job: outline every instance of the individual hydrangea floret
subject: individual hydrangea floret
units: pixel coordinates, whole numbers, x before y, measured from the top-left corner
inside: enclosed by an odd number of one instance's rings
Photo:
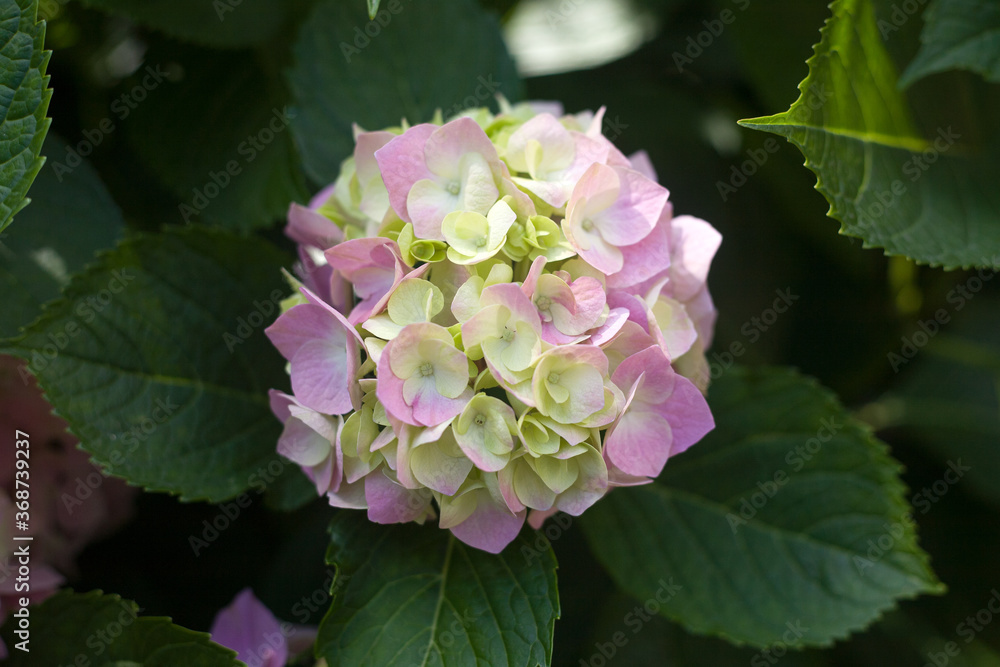
[[[704,396],[708,377],[704,353],[710,344],[716,314],[705,282],[721,237],[705,220],[677,215],[645,152],[627,158],[600,132],[604,110],[564,116],[559,105],[536,103],[512,106],[500,99],[500,114],[477,108],[445,121],[368,132],[355,128],[356,147],[335,181],[306,205],[292,204],[286,234],[299,244],[298,279],[290,279],[296,292],[267,333],[288,363],[293,393],[272,392],[272,409],[285,426],[277,450],[298,465],[333,506],[366,510],[373,523],[436,522],[464,543],[495,553],[505,549],[527,522],[536,528],[555,511],[579,515],[616,486],[644,483],[659,475],[669,458],[693,445],[715,426]]]

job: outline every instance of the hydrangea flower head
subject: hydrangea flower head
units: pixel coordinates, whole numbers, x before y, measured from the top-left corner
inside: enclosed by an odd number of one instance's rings
[[[706,285],[708,270],[721,238],[705,220],[677,215],[644,152],[627,159],[600,131],[603,111],[564,116],[556,104],[511,105],[502,100],[499,115],[480,108],[443,122],[356,133],[356,151],[344,164],[340,177],[308,206],[292,205],[287,232],[314,266],[298,265],[297,296],[267,332],[289,364],[293,394],[272,393],[272,409],[285,425],[277,450],[300,466],[332,505],[366,510],[372,522],[435,521],[465,543],[496,554],[514,539],[527,519],[535,528],[556,510],[578,516],[616,486],[650,482],[674,456],[696,443],[715,425],[703,395],[707,385],[705,354],[716,316]]]

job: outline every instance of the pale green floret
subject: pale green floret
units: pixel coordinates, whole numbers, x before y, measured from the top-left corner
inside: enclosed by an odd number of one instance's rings
[[[350,479],[356,479],[369,472],[384,460],[381,453],[372,451],[371,447],[380,431],[378,424],[374,420],[374,406],[370,403],[364,403],[360,411],[352,413],[344,423],[340,436],[341,447],[343,452],[345,473]]]
[[[516,220],[512,225],[507,234],[507,239],[502,252],[515,262],[524,259],[533,248],[528,242],[527,230],[526,225]]]
[[[287,297],[280,302],[280,314],[283,314],[292,308],[296,306],[308,303],[307,299],[300,292]]]
[[[440,509],[439,528],[448,529],[465,521],[475,510],[480,502],[500,502],[501,500],[496,479],[496,473],[485,473],[474,468],[456,493],[452,496],[446,496],[437,492],[433,492]]]
[[[600,371],[589,363],[579,362],[572,357],[544,355],[535,367],[532,387],[537,408],[542,414],[550,417],[563,424],[573,424],[581,422],[606,407],[607,399],[605,394],[604,379]]]
[[[594,477],[601,467],[601,454],[589,444],[571,445],[563,440],[554,454],[537,457],[525,456],[515,459],[501,475],[509,480],[518,500],[526,506],[535,509],[546,510],[557,504],[560,495],[575,487],[582,491],[599,489],[602,485],[600,476]]]
[[[573,447],[567,446],[562,447],[558,457],[554,456],[544,456],[534,460],[528,459],[529,465],[533,464],[534,470],[550,490],[558,494],[570,488],[578,479],[580,473],[579,465],[572,459],[587,452],[586,446],[580,445]]]
[[[461,265],[476,264],[490,258],[499,252],[506,241],[506,233],[517,216],[506,201],[501,200],[495,203],[486,216],[470,211],[456,211],[448,214],[443,220],[441,230],[448,245],[447,256],[450,261]]]
[[[428,281],[420,279],[405,279],[396,288],[389,300],[386,312],[368,319],[363,326],[367,331],[384,340],[392,340],[408,324],[430,322],[444,308],[444,300],[440,289]]]
[[[482,292],[485,288],[497,284],[513,282],[513,268],[503,260],[494,258],[471,267],[477,274],[470,277],[457,291],[451,307],[452,312],[458,322],[463,323],[475,315],[480,309],[480,300]]]
[[[465,355],[456,350],[452,336],[443,328],[434,329],[430,327],[423,338],[415,345],[394,350],[390,363],[391,372],[398,378],[404,380],[403,389],[403,397],[408,405],[412,405],[415,397],[427,386],[432,384],[435,392],[439,395],[448,398],[457,398],[467,387],[470,379],[468,361]]]
[[[533,245],[540,250],[555,249],[561,244],[570,255],[575,254],[570,248],[568,242],[563,234],[559,225],[549,217],[538,215],[529,217],[529,222],[532,226],[535,235],[531,237],[534,241]]]
[[[479,392],[500,386],[496,379],[487,367],[476,375],[473,387],[474,391]]]
[[[375,378],[363,378],[359,380],[359,385],[363,393],[362,404],[370,409],[371,418],[374,423],[381,426],[389,426],[389,422],[382,403],[378,401],[376,393],[377,381]],[[371,338],[366,340],[376,341],[377,339]],[[387,343],[380,341],[383,347]]]
[[[533,457],[555,454],[559,449],[561,438],[558,433],[547,428],[543,421],[543,416],[536,412],[529,411],[524,413],[519,421],[519,429],[522,441],[529,454]]]
[[[518,422],[519,432],[527,454],[532,457],[536,457],[556,454],[560,449],[562,443],[577,445],[585,441],[590,435],[590,429],[577,425],[561,424],[535,410],[529,409],[522,414]]]
[[[382,352],[387,344],[387,341],[386,341],[373,336],[364,338],[364,345],[370,359],[377,365],[381,356]]]
[[[412,227],[411,223],[406,223],[392,212],[387,216],[379,230],[377,235],[381,237],[390,239],[399,243],[399,238],[404,229],[408,226]]]
[[[452,425],[456,441],[469,454],[476,466],[488,471],[498,471],[506,464],[515,445],[514,434],[518,431],[513,409],[499,399],[480,393],[475,395],[459,417]]]
[[[447,251],[447,244],[441,241],[422,239],[417,239],[414,234],[412,224],[406,223],[400,231],[396,239],[402,258],[408,265],[413,266],[418,262],[429,263],[436,263],[445,259]]]
[[[508,233],[508,241],[504,248],[504,253],[513,260],[518,261],[526,257],[532,260],[542,255],[550,262],[560,261],[575,256],[575,252],[570,245],[558,224],[550,218],[542,215],[532,215],[524,224],[516,223]]]
[[[568,274],[571,280],[576,280],[584,276],[588,276],[600,282],[602,286],[606,286],[607,278],[603,273],[596,269],[580,258],[574,257],[562,265],[560,269]]]
[[[601,409],[579,422],[580,425],[586,427],[604,427],[608,425],[617,418],[625,403],[625,397],[621,390],[608,378],[605,378],[604,387],[604,405]]]
[[[508,324],[503,325],[502,331],[498,331],[498,336],[488,338],[480,343],[484,355],[505,368],[516,373],[528,370],[539,351],[539,337],[530,323],[523,321],[517,321],[512,329]],[[501,313],[509,313],[505,307],[501,307]]]
[[[370,210],[371,198],[376,195],[376,190],[381,189],[383,198],[387,196],[380,178],[377,183],[360,183],[357,174],[355,160],[353,156],[343,161],[340,174],[335,182],[333,194],[315,210],[342,228],[345,241],[374,236],[382,225],[382,220],[371,218],[363,209]]]

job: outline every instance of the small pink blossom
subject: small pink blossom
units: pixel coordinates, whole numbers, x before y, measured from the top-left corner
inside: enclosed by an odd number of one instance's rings
[[[470,118],[460,118],[440,127],[426,124],[412,127],[402,135],[393,139],[375,153],[393,208],[403,221],[412,223],[417,237],[444,241],[441,224],[447,214],[456,211],[468,211],[486,215],[500,196],[499,184],[504,170],[493,144],[479,125]]]
[[[624,360],[617,368],[612,379],[627,396],[624,410],[610,429],[605,444],[606,455],[618,469],[629,475],[652,477],[658,476],[670,456],[680,454],[714,428],[714,421],[704,397],[690,381],[678,375],[671,367],[668,359],[659,347],[653,346]]]
[[[573,190],[562,225],[564,233],[572,246],[590,265],[609,276],[623,270],[625,258],[621,248],[640,242],[653,230],[667,202],[669,194],[666,189],[631,169],[593,164],[584,174]]]

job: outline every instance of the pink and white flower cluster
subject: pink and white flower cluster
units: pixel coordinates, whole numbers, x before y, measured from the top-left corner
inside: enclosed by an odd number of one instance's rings
[[[705,281],[721,236],[705,221],[689,216],[674,216],[667,189],[660,185],[644,152],[627,159],[600,131],[603,112],[566,115],[550,102],[511,106],[501,99],[501,114],[479,109],[446,122],[357,133],[354,154],[343,163],[341,175],[308,206],[291,205],[287,234],[299,244],[298,290],[266,333],[289,363],[292,394],[271,391],[271,408],[285,424],[277,451],[300,465],[333,506],[364,509],[375,523],[418,522],[434,517],[464,543],[498,553],[519,533],[526,518],[536,527],[556,510],[578,516],[613,487],[646,483],[659,474],[669,458],[693,445],[715,426],[704,396],[708,375],[704,352],[710,343],[716,314]]]

